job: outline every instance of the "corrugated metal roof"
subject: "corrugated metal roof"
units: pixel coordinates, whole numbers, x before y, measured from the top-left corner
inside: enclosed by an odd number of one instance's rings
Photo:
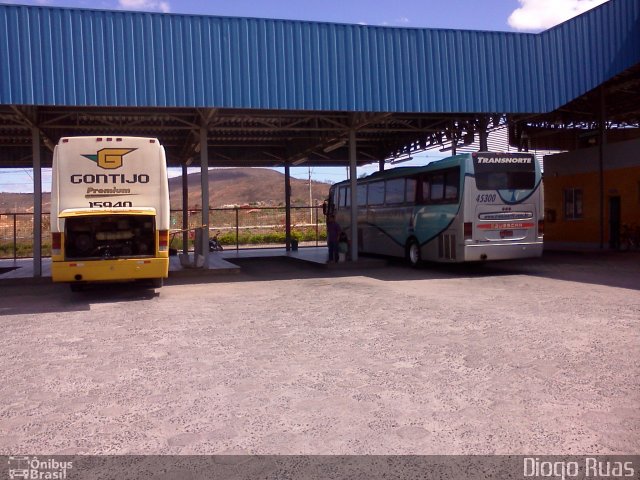
[[[610,1],[567,22],[557,26],[541,34],[541,51],[540,72],[543,73],[539,89],[547,94],[548,110],[552,110],[591,90],[607,80],[640,62],[640,0],[611,0]]]
[[[261,19],[219,17],[7,5],[0,6],[0,104],[93,106],[151,106],[383,112],[428,112],[455,113],[476,112],[535,113],[551,111],[640,61],[640,3],[636,0],[613,0],[543,34],[398,28]]]

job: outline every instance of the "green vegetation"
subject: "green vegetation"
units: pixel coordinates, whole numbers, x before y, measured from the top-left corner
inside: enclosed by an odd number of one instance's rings
[[[16,242],[16,258],[29,258],[33,256],[33,242]],[[14,247],[12,242],[10,243],[0,243],[0,258],[14,258]],[[51,256],[51,246],[50,242],[43,242],[42,247],[42,256]]]
[[[278,230],[262,232],[258,232],[249,230],[244,230],[239,232],[238,237],[238,245],[282,244],[286,243],[285,232]],[[316,241],[316,229],[308,228],[306,229],[292,230],[291,234],[292,238],[302,242],[311,242]],[[223,245],[236,245],[236,231],[228,231],[218,236],[219,242]],[[320,229],[318,233],[318,241],[326,240],[326,230]]]
[[[272,245],[277,244],[284,245],[286,240],[284,231],[278,230],[242,230],[238,232],[238,245],[242,247],[248,245]],[[299,242],[316,242],[316,232],[315,228],[306,228],[304,229],[292,229],[291,237]],[[236,245],[236,230],[228,230],[218,235],[218,240],[220,244],[227,247]],[[171,248],[182,250],[182,236],[177,234],[171,244]],[[317,238],[318,242],[326,242],[326,230],[323,224],[318,231]],[[191,249],[193,246],[193,240],[189,240],[189,245]]]

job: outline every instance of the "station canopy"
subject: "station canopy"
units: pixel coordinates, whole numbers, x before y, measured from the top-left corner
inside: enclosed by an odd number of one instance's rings
[[[0,22],[6,30],[0,41],[0,167],[31,167],[33,130],[39,130],[43,148],[42,167],[50,166],[53,147],[62,136],[156,136],[166,148],[169,167],[198,162],[201,132],[206,131],[209,166],[333,166],[349,164],[349,131],[355,131],[358,164],[395,160],[420,150],[468,145],[491,129],[509,127],[509,143],[516,149],[573,149],[592,144],[604,120],[610,140],[640,137],[640,3],[634,0],[613,0],[540,34],[399,28],[294,21],[6,5],[0,5]]]

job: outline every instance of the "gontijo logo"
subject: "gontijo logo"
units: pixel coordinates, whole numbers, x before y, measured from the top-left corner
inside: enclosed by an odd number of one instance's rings
[[[84,157],[97,163],[98,166],[104,169],[115,169],[120,168],[123,164],[123,157],[136,149],[134,148],[105,148],[100,150],[94,155],[81,155]]]

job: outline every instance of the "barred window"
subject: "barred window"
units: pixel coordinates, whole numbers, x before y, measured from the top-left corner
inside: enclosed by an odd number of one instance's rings
[[[565,219],[578,219],[583,217],[583,193],[582,189],[572,188],[563,190],[564,204],[564,213]]]

